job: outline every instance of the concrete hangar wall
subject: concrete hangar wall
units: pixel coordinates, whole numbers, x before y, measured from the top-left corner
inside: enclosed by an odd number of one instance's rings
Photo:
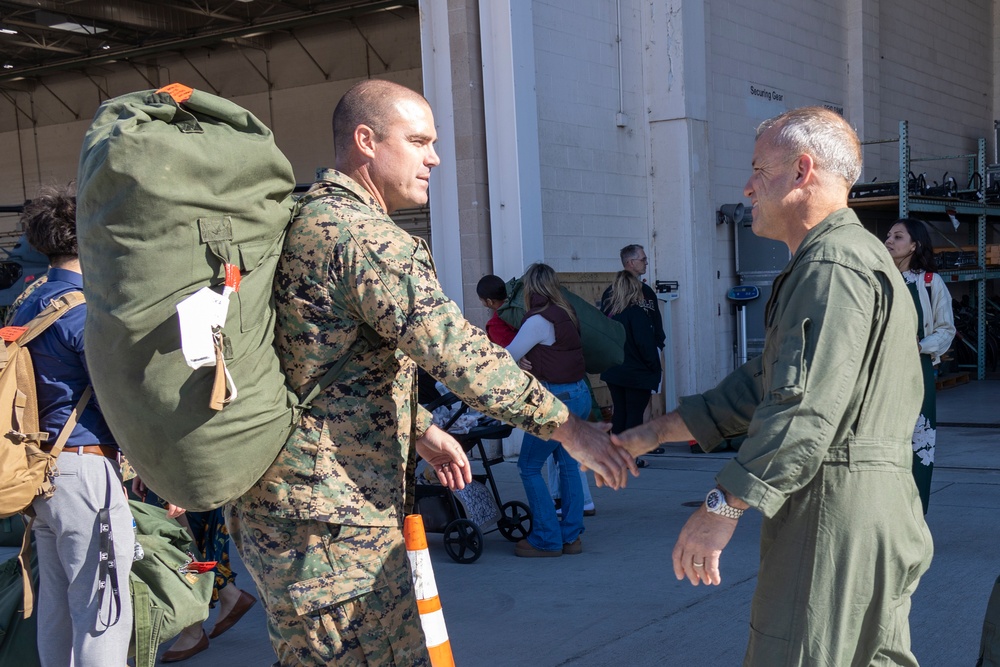
[[[932,154],[966,153],[991,132],[997,104],[996,2],[975,0],[949,5],[922,0],[839,0],[835,3],[741,0],[423,0],[419,11],[386,12],[358,19],[357,24],[295,30],[294,36],[275,34],[257,50],[220,47],[47,78],[44,85],[6,92],[0,111],[0,203],[17,203],[40,182],[73,178],[81,137],[97,104],[109,96],[178,80],[213,89],[250,109],[273,128],[301,183],[311,180],[315,167],[331,163],[329,116],[336,99],[352,82],[369,75],[390,78],[429,94],[454,169],[449,186],[432,201],[453,200],[444,216],[456,218],[434,242],[439,265],[460,256],[461,264],[450,267],[449,294],[464,301],[474,323],[486,320],[474,296],[474,284],[484,272],[517,273],[530,261],[545,260],[564,273],[618,271],[617,249],[628,243],[644,243],[651,260],[648,279],[678,280],[680,297],[672,303],[676,391],[680,394],[706,389],[733,367],[734,318],[724,293],[735,281],[731,226],[715,224],[718,206],[742,201],[756,125],[765,118],[802,104],[826,104],[841,110],[865,140],[894,136],[900,119],[909,120],[914,150]],[[864,179],[887,178],[897,170],[894,144],[868,146]]]
[[[896,137],[900,120],[908,120],[913,156],[973,153],[981,136],[993,143],[993,120],[997,116],[997,2],[979,0],[950,5],[921,0],[839,0],[835,2],[767,0],[606,0],[581,4],[565,0],[532,1],[545,256],[559,270],[617,271],[616,249],[629,242],[645,243],[652,261],[648,278],[678,280],[680,297],[672,303],[676,386],[679,394],[707,389],[734,367],[735,318],[724,294],[735,282],[732,225],[716,225],[716,211],[722,204],[746,202],[742,192],[750,170],[755,128],[763,120],[800,105],[819,104],[836,108],[856,127],[863,141]],[[899,178],[897,143],[866,146],[864,180]],[[927,163],[928,180],[940,180],[947,169],[965,176],[966,164]]]

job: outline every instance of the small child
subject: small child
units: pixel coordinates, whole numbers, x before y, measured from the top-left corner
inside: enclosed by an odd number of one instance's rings
[[[507,299],[506,286],[503,280],[498,276],[490,274],[483,277],[477,285],[477,293],[482,304],[493,313],[485,328],[487,335],[491,342],[506,348],[516,336],[517,330],[499,317],[497,311]]]

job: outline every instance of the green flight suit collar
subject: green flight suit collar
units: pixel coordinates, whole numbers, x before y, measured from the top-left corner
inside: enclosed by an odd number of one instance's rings
[[[860,220],[852,209],[845,207],[830,214],[808,232],[789,262],[781,273],[776,277],[774,285],[777,286],[781,279],[793,270],[802,258],[809,256],[814,248],[819,245],[822,239],[836,230],[852,225],[861,226]]]
[[[845,207],[831,213],[807,233],[793,257],[798,257],[808,254],[809,249],[820,242],[823,237],[837,229],[850,225],[861,226],[860,220],[852,209]]]

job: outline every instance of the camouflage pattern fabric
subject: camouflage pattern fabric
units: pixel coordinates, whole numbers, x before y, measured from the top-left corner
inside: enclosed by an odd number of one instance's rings
[[[248,512],[245,498],[227,507],[227,520],[233,541],[241,553],[250,555],[246,563],[263,597],[271,640],[281,666],[404,667],[430,665],[412,586],[412,582],[402,532],[396,527],[358,527],[310,521],[288,520]]]
[[[568,410],[536,380],[519,369],[506,351],[490,343],[484,332],[467,322],[456,305],[441,290],[426,243],[399,229],[360,185],[333,170],[325,170],[311,191],[323,196],[305,205],[291,225],[275,280],[277,318],[276,345],[291,388],[301,396],[344,354],[365,325],[377,332],[378,344],[347,362],[339,378],[311,405],[268,471],[246,495],[259,512],[287,518],[312,519],[350,525],[397,526],[402,524],[403,478],[413,439],[429,426],[429,415],[413,401],[417,363],[473,407],[546,439],[568,416]]]
[[[38,278],[25,288],[23,292],[18,296],[7,310],[4,320],[4,326],[10,326],[13,319],[14,315],[23,302],[38,288],[47,282],[47,273]]]
[[[289,386],[301,396],[343,355],[351,355],[339,376],[303,415],[268,471],[232,508],[231,536],[259,589],[270,620],[272,642],[281,659],[293,654],[305,664],[320,664],[332,654],[353,655],[343,664],[422,664],[410,648],[415,633],[424,642],[415,611],[404,549],[397,542],[406,505],[413,501],[404,491],[413,476],[414,440],[430,426],[430,415],[415,402],[417,363],[474,408],[546,439],[569,416],[567,408],[531,376],[524,373],[503,348],[491,344],[483,331],[471,325],[441,289],[427,245],[396,226],[364,188],[339,172],[323,169],[290,227],[275,279],[276,345]],[[364,605],[378,605],[367,592],[376,574],[388,582],[397,606],[362,616],[357,596],[364,592]],[[375,344],[364,352],[347,351],[358,337],[374,331]],[[332,647],[311,636],[331,633]],[[383,655],[389,642],[396,662]],[[334,628],[347,624],[350,636]],[[324,580],[323,571],[338,573]]]

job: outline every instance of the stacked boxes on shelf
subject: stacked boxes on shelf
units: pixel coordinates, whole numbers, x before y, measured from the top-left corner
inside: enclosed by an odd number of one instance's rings
[[[995,266],[1000,265],[1000,244],[986,244],[985,249],[985,261],[987,266]]]

